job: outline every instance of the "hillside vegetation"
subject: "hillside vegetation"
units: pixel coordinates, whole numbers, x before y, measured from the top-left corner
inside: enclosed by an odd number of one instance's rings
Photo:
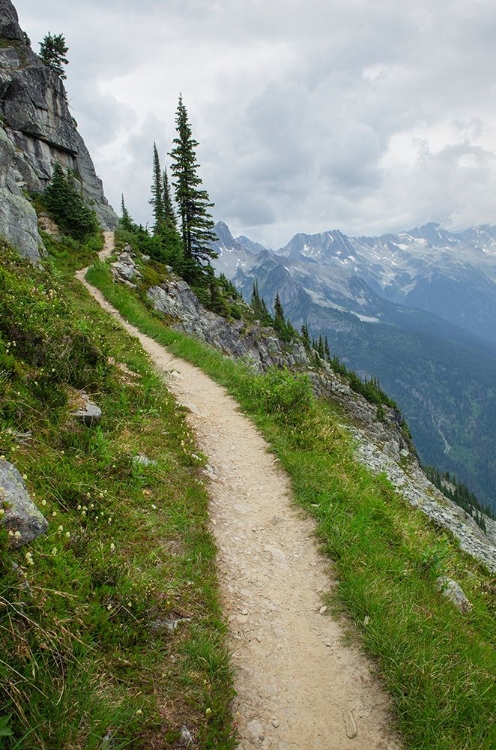
[[[44,238],[51,251],[50,270],[35,269],[2,243],[0,273],[0,453],[25,476],[29,491],[49,522],[49,532],[27,546],[9,550],[7,531],[0,530],[0,734],[4,748],[49,749],[120,747],[176,747],[186,732],[203,748],[233,748],[230,708],[231,682],[215,574],[215,547],[207,527],[207,494],[201,478],[202,461],[183,416],[137,344],[103,314],[72,275],[74,267],[94,258],[101,241],[93,236],[84,247],[69,239]],[[99,426],[86,427],[70,414],[79,407],[82,388],[104,411]],[[146,467],[135,458],[144,453],[153,463]]]
[[[339,581],[334,597],[329,601],[335,612],[346,611],[356,623],[353,632],[376,659],[395,704],[397,723],[405,738],[406,747],[452,750],[492,748],[496,741],[494,720],[496,655],[494,651],[494,615],[496,601],[494,583],[487,571],[460,551],[455,540],[433,527],[423,514],[406,505],[384,477],[374,477],[355,461],[352,439],[342,424],[343,417],[329,401],[316,401],[307,377],[272,369],[265,375],[255,375],[244,364],[223,357],[220,353],[172,329],[132,291],[114,283],[107,267],[100,263],[91,268],[88,278],[128,320],[176,354],[196,364],[230,391],[263,432],[292,479],[296,499],[316,519],[323,550],[332,558]],[[472,609],[463,615],[442,594],[437,580],[443,574],[459,581],[472,604]]]

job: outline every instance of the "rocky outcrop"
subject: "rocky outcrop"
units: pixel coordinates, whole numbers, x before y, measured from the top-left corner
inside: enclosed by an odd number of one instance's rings
[[[28,543],[47,531],[48,523],[30,498],[25,482],[14,465],[0,458],[0,521],[9,533],[9,542],[12,547],[18,547]]]
[[[133,288],[137,285],[132,281],[140,279],[142,275],[135,265],[134,259],[136,256],[129,245],[126,245],[120,253],[117,261],[111,264],[111,267],[114,279],[121,281],[132,288]]]
[[[178,279],[165,282],[160,286],[149,289],[148,295],[155,308],[172,320],[172,327],[193,336],[235,358],[243,359],[260,373],[271,366],[286,366],[291,367],[308,365],[308,357],[303,346],[299,343],[287,348],[277,337],[273,329],[255,325],[248,326],[244,321],[229,321],[218,315],[205,309],[200,303],[185,281]]]
[[[1,196],[10,207],[1,218],[0,231],[15,244],[23,254],[31,258],[37,254],[33,249],[31,226],[24,198],[21,206],[19,191],[41,192],[51,178],[54,162],[72,170],[80,181],[83,193],[92,204],[104,229],[112,229],[116,225],[117,217],[104,196],[102,182],[97,176],[89,153],[70,113],[63,82],[58,75],[45,65],[26,43],[15,9],[10,0],[0,0],[0,113],[5,134],[14,150],[9,150],[4,144],[0,177],[0,189],[4,191]],[[14,229],[16,215],[22,219],[28,217],[24,236]],[[34,238],[38,246],[39,236]],[[18,204],[17,215],[14,208]]]

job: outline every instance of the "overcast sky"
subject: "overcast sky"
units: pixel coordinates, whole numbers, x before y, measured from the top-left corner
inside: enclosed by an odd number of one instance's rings
[[[234,234],[242,234],[277,249],[298,232],[312,233],[336,228],[353,235],[398,231],[435,220],[452,229],[496,221],[496,8],[495,0],[185,0],[14,0],[22,26],[31,38],[35,51],[46,32],[63,33],[70,49],[67,87],[71,108],[113,205],[119,210],[121,191],[135,221],[148,222],[152,145],[155,139],[165,164],[174,133],[177,98],[182,91],[199,149],[200,175],[215,205],[214,219],[227,221]]]

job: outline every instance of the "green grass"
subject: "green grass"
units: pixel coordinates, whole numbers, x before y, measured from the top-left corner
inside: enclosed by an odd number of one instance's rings
[[[51,242],[53,273],[33,268],[2,245],[0,271],[0,453],[25,475],[29,491],[50,523],[48,533],[20,550],[9,550],[7,532],[0,531],[0,726],[4,748],[68,750],[114,747],[156,748],[177,747],[183,725],[188,727],[200,748],[232,748],[234,744],[231,712],[232,684],[215,569],[216,548],[208,529],[208,498],[201,474],[202,461],[181,409],[158,378],[138,343],[117,327],[70,275],[77,264],[77,248],[70,241]],[[83,386],[104,411],[100,426],[84,427],[70,416]],[[157,463],[141,468],[132,459],[142,452]],[[99,243],[81,253],[80,262],[94,256]],[[179,619],[186,619],[172,632],[166,623]],[[20,439],[29,430],[32,437]]]
[[[431,750],[488,750],[496,746],[494,619],[496,596],[494,581],[484,568],[462,552],[453,538],[433,527],[425,516],[407,505],[383,476],[375,477],[355,460],[353,443],[331,402],[315,402],[308,381],[284,372],[255,377],[246,367],[166,326],[129,291],[113,283],[105,266],[96,264],[87,277],[128,320],[176,354],[196,364],[227,388],[260,428],[291,477],[296,500],[316,518],[322,548],[332,558],[338,579],[334,607],[344,609],[353,619],[363,646],[375,659],[394,703],[397,724],[408,748]],[[435,579],[442,574],[451,576],[459,582],[473,605],[470,613],[462,615],[440,594]]]

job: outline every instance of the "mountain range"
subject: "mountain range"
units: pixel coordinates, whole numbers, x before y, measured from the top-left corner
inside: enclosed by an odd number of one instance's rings
[[[306,324],[312,336],[327,335],[331,352],[363,377],[378,377],[383,388],[395,399],[408,420],[422,462],[453,473],[473,490],[482,502],[496,510],[496,463],[494,432],[496,410],[496,227],[482,226],[454,234],[433,223],[405,232],[374,237],[349,237],[336,230],[313,235],[298,234],[285,246],[275,252],[243,236],[234,238],[227,225],[220,221],[216,226],[218,236],[216,270],[225,274],[249,300],[255,278],[260,292],[270,307],[278,293],[287,316],[296,327]]]

